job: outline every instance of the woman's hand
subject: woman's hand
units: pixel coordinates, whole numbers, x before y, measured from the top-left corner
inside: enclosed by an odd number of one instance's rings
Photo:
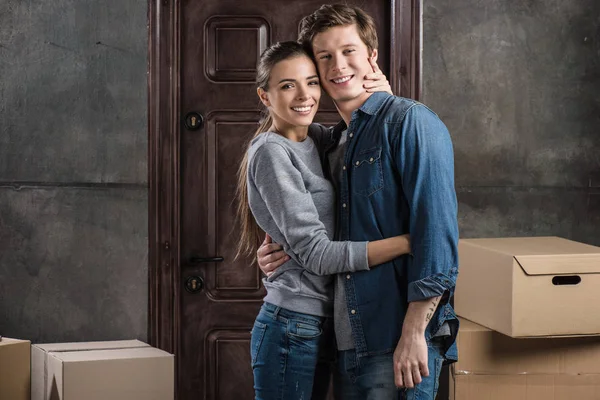
[[[365,79],[363,86],[368,93],[381,92],[386,92],[393,95],[391,87],[388,81],[386,76],[382,73],[373,57],[372,56],[369,60],[372,66],[373,72],[366,75],[364,79]]]

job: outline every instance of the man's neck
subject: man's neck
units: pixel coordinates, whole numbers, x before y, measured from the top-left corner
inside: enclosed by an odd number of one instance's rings
[[[353,99],[346,101],[342,101],[334,102],[339,113],[345,122],[347,127],[349,126],[352,115],[354,111],[361,107],[372,94],[365,92],[357,97]]]

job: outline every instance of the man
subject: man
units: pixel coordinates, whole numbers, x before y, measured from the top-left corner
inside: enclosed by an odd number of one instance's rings
[[[336,276],[334,320],[338,351],[338,363],[334,377],[334,389],[337,399],[435,399],[441,365],[457,360],[455,340],[458,329],[458,321],[448,301],[453,293],[458,271],[458,232],[452,144],[446,127],[432,111],[418,102],[381,93],[366,93],[362,77],[371,71],[371,63],[377,60],[377,36],[373,20],[360,9],[345,5],[325,5],[302,20],[299,40],[311,51],[317,65],[322,87],[334,101],[343,120],[332,130],[333,144],[324,160],[324,169],[336,186],[338,211],[336,240],[369,241],[410,233],[412,254],[369,270]],[[267,274],[287,260],[279,246],[265,242],[258,252],[259,266]]]

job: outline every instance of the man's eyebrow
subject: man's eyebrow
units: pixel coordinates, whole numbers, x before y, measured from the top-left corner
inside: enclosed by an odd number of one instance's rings
[[[340,46],[341,48],[354,47],[358,46],[358,44],[354,43],[350,43]],[[329,52],[329,50],[323,49],[315,51],[315,54],[319,54],[325,52]]]

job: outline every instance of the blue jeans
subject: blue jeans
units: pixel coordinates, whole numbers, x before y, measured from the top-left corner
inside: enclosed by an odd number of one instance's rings
[[[422,377],[422,382],[411,389],[397,389],[394,382],[393,353],[357,358],[354,350],[342,351],[338,353],[337,369],[334,373],[334,391],[336,400],[435,400],[439,386],[439,378],[442,366],[445,359],[443,355],[443,341],[439,338],[433,338],[428,344],[428,361],[429,377]]]
[[[268,303],[264,303],[255,321],[251,335],[251,361],[254,378],[255,400],[317,400],[326,398],[330,380],[332,361],[334,357],[333,324],[331,318],[320,317],[291,311]]]

